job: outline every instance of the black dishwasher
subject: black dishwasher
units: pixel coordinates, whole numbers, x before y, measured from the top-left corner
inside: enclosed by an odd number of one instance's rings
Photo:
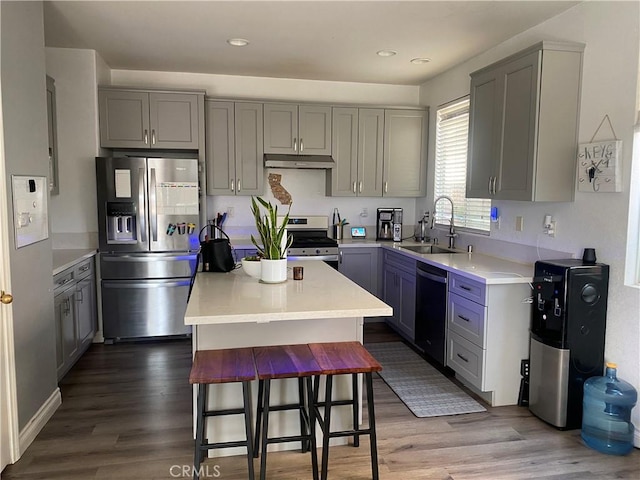
[[[447,279],[447,272],[431,265],[419,262],[417,266],[416,312],[415,327],[415,342],[418,348],[422,350],[440,365],[445,366],[446,334]]]

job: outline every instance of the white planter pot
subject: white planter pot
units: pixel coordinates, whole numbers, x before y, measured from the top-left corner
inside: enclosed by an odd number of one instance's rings
[[[287,281],[287,259],[272,260],[261,259],[261,273],[260,280],[265,283],[281,283]]]

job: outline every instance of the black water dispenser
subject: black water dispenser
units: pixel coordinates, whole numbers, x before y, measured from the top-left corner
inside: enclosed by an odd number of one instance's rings
[[[569,259],[535,262],[534,290],[529,369],[529,408],[532,413],[548,423],[562,429],[572,429],[581,427],[583,387],[584,381],[593,376],[602,374],[604,360],[605,328],[609,271],[609,266],[589,261]]]

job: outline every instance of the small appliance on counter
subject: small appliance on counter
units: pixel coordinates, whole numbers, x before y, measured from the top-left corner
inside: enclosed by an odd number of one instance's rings
[[[386,240],[400,242],[402,235],[402,220],[403,212],[402,208],[377,208],[376,225],[376,240]]]
[[[584,381],[591,377],[601,374],[604,361],[605,329],[608,289],[609,266],[588,259],[576,259],[536,261],[533,284],[534,292],[532,315],[529,369],[529,408],[532,413],[548,423],[562,429],[580,428],[581,424]]]

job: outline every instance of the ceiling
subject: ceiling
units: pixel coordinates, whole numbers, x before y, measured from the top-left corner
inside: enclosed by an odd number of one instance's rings
[[[430,78],[572,7],[577,1],[237,1],[44,1],[45,45],[54,47],[95,49],[112,69],[164,71],[407,85],[420,85]],[[247,47],[231,47],[225,40],[239,37],[250,41]],[[395,50],[396,56],[380,57],[375,53],[380,50]],[[411,64],[411,58],[430,58],[427,64]]]

